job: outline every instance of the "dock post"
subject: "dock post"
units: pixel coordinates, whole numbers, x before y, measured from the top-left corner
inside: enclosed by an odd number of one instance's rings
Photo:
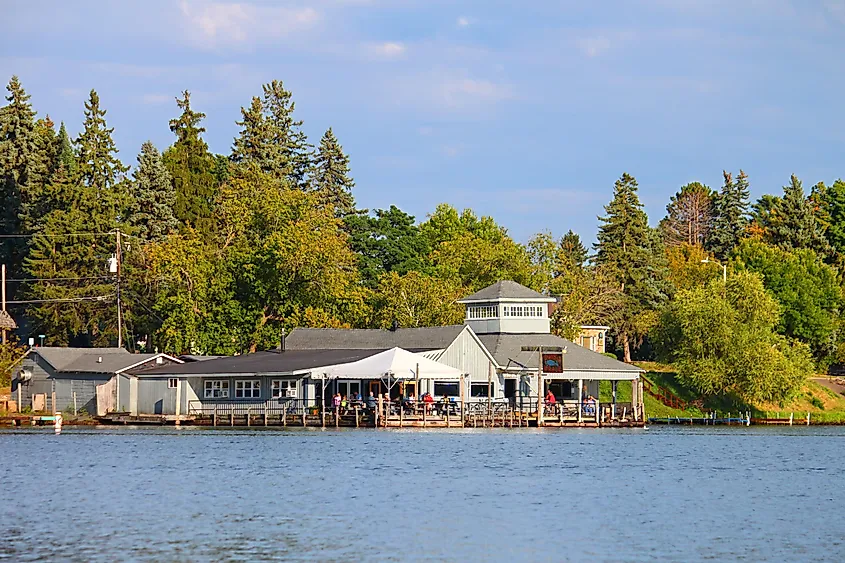
[[[460,376],[460,405],[461,411],[460,415],[461,427],[465,427],[465,374],[462,373]]]
[[[423,423],[422,427],[424,428],[426,427],[427,417],[427,407],[425,403],[424,402],[422,406],[423,408]]]
[[[404,407],[402,404],[401,400],[401,396],[400,394],[399,415],[399,426],[401,429],[403,425],[404,415]]]
[[[356,428],[359,428],[359,408],[356,404],[355,409],[355,424]]]
[[[794,413],[792,412],[791,411],[789,421],[789,425],[791,426],[793,425],[793,421]]]
[[[216,402],[214,406],[213,417],[213,426],[217,427],[217,406]]]
[[[230,426],[234,426],[234,414],[233,410],[230,410]]]
[[[340,407],[336,407],[335,410],[335,426],[336,428],[339,427],[339,421],[340,417],[339,410],[340,412]]]
[[[380,417],[383,412],[383,398],[380,392],[377,399],[377,409],[374,415],[374,422],[375,428],[379,426]]]
[[[246,419],[247,425],[248,427],[251,426],[251,407],[249,407],[247,408]]]
[[[810,413],[808,410],[806,418],[806,425],[810,426]]]
[[[617,392],[618,381],[614,380],[612,382],[612,397],[611,418],[613,421],[616,417]]]
[[[578,398],[577,417],[578,423],[581,424],[582,422],[583,398],[583,379],[578,379]]]
[[[77,408],[77,394],[75,390],[73,393],[73,411],[75,417],[78,413]]]
[[[450,409],[448,404],[447,402],[445,406],[446,416],[446,424],[447,428],[451,428],[450,419]]]

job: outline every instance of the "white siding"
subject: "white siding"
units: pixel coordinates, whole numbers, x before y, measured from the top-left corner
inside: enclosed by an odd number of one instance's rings
[[[464,330],[459,335],[442,353],[437,360],[441,363],[459,369],[467,375],[467,389],[466,396],[469,397],[469,386],[471,382],[487,382],[490,365],[490,361],[482,347],[468,331]],[[503,397],[504,391],[504,382],[501,374],[493,373],[493,397]]]

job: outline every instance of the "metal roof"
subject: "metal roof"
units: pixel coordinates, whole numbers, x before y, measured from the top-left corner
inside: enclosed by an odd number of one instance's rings
[[[554,298],[542,294],[511,280],[502,280],[484,288],[473,294],[458,300],[458,303],[466,303],[492,301],[512,299],[517,300],[529,300],[545,302],[556,302]]]
[[[276,374],[302,372],[313,368],[355,361],[368,357],[388,349],[383,347],[376,349],[327,349],[303,350],[266,351],[174,365],[129,372],[140,377],[186,376],[247,375]]]
[[[540,346],[557,347],[566,347],[563,364],[565,372],[574,371],[605,371],[638,373],[644,371],[637,367],[617,360],[578,345],[566,339],[551,334],[535,333],[517,334],[512,333],[480,334],[479,339],[495,358],[497,363],[503,368],[511,367],[517,369],[521,367],[536,370],[538,363],[538,352],[522,351],[523,347],[536,347]]]
[[[290,350],[302,350],[337,349],[341,350],[362,349],[378,349],[383,350],[397,347],[414,352],[446,348],[465,329],[465,325],[449,325],[438,327],[403,328],[394,330],[368,329],[295,328],[285,339],[285,349]]]
[[[52,347],[35,347],[30,352],[39,355],[45,360],[58,372],[108,373],[110,374],[156,356],[158,354],[132,354],[121,348],[74,348]]]

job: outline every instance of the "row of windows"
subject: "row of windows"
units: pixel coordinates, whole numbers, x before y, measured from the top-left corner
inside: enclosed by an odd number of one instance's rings
[[[503,305],[503,317],[543,317],[543,306],[539,305]]]
[[[235,380],[234,398],[252,399],[261,398],[260,380]],[[209,399],[229,398],[229,380],[206,380],[204,383],[204,398]],[[289,380],[271,380],[271,398],[295,397],[297,389],[297,382]]]
[[[544,317],[544,307],[541,305],[502,305],[502,317]],[[498,305],[482,305],[480,306],[471,306],[467,307],[467,319],[471,320],[495,318],[499,317]]]

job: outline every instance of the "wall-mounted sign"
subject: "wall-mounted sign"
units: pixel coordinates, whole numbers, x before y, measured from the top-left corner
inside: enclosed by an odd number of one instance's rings
[[[550,352],[552,353],[542,352],[543,373],[562,373],[563,369],[563,354],[559,352]]]

